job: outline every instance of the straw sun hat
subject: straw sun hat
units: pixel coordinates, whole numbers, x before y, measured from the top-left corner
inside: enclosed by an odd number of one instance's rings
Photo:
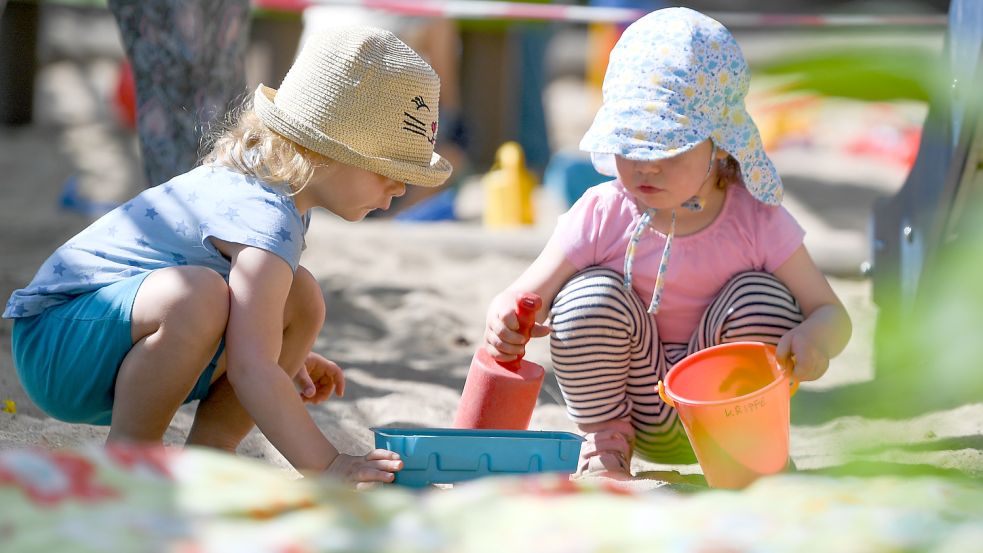
[[[410,48],[388,31],[369,27],[347,27],[314,34],[305,43],[278,91],[260,84],[255,93],[254,108],[259,117],[270,129],[307,148],[334,160],[377,173],[401,182],[423,186],[441,185],[452,173],[451,163],[433,151],[438,123],[439,79],[433,69]]]

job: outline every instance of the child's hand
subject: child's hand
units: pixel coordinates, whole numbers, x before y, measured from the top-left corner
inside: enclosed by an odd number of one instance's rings
[[[519,325],[515,310],[516,303],[515,296],[511,294],[501,294],[491,304],[488,311],[486,327],[484,338],[486,348],[491,357],[499,361],[513,361],[520,355],[524,355],[527,338],[518,332]],[[538,322],[533,324],[530,334],[531,338],[541,337],[549,335],[551,331],[549,327]]]
[[[344,377],[341,369],[338,365],[318,354],[310,352],[305,360],[304,366],[294,378],[294,382],[300,392],[300,396],[305,403],[318,403],[328,399],[333,391],[338,397],[343,397],[345,385]]]
[[[381,482],[386,483],[394,481],[394,474],[403,468],[403,464],[396,453],[383,449],[376,449],[363,456],[354,456],[339,453],[325,471],[326,474],[355,484],[358,489],[370,488],[373,483]]]
[[[817,345],[801,325],[787,332],[780,340],[776,349],[777,358],[791,365],[793,376],[801,381],[811,381],[819,379],[827,371],[829,364],[829,358]]]

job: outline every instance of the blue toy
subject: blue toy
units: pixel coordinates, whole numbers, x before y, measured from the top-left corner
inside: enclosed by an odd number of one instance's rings
[[[594,169],[589,156],[576,152],[557,152],[550,160],[544,174],[544,186],[563,202],[568,207],[572,206],[591,186],[613,179],[599,173]]]
[[[449,188],[416,204],[396,214],[395,219],[404,222],[422,222],[456,220],[455,205],[457,190],[454,188]]]
[[[576,470],[583,437],[568,432],[458,429],[432,428],[372,428],[375,435],[375,447],[399,453],[405,467],[395,474],[394,484],[420,489],[432,484],[446,484],[494,475],[514,475],[551,472],[570,474]]]

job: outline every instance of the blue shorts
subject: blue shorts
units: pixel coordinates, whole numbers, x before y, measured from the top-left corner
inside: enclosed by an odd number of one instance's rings
[[[112,284],[50,308],[33,317],[15,319],[12,338],[14,363],[21,382],[30,399],[48,415],[66,422],[111,425],[116,379],[120,366],[133,345],[131,337],[131,311],[138,290],[149,273],[143,273]],[[224,339],[185,402],[202,399],[207,395],[212,375],[224,347]]]

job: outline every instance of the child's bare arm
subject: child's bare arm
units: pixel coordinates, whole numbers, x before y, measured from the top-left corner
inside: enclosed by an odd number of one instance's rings
[[[794,375],[802,380],[815,380],[822,376],[828,368],[829,360],[842,352],[850,338],[852,327],[848,314],[825,277],[812,260],[804,246],[800,246],[785,263],[775,271],[775,276],[787,286],[799,303],[805,318],[801,324],[787,333],[778,343],[778,355],[782,358],[795,357]]]
[[[538,323],[534,326],[531,333],[531,337],[541,337],[549,334],[549,329],[540,323],[546,318],[553,300],[565,282],[577,272],[576,267],[566,259],[565,253],[552,239],[544,248],[537,258],[515,281],[492,300],[487,311],[485,338],[486,347],[493,358],[504,361],[513,360],[519,354],[524,352],[525,337],[518,333],[518,321],[515,315],[516,299],[517,295],[524,292],[531,292],[540,296],[544,304],[537,316]]]
[[[401,469],[401,463],[395,454],[365,458],[342,455],[325,437],[309,415],[291,379],[278,363],[282,342],[284,307],[293,276],[289,266],[278,256],[257,248],[225,244],[222,249],[232,260],[232,269],[229,280],[230,296],[230,314],[226,333],[228,376],[241,403],[263,433],[294,467],[302,471],[323,471],[332,467],[336,460],[347,467],[343,476],[359,481],[392,481],[391,471]]]

